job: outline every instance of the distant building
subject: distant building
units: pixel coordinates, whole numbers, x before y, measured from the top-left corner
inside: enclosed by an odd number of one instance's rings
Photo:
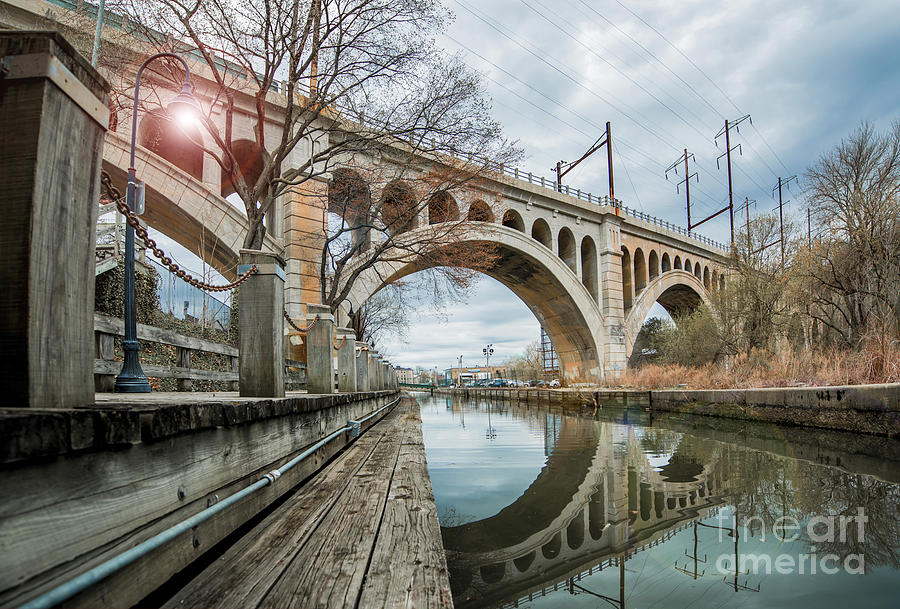
[[[414,380],[414,373],[411,368],[407,368],[398,367],[396,370],[399,382],[405,384],[413,384]]]
[[[507,366],[494,366],[488,367],[474,366],[460,368],[456,367],[445,370],[445,377],[451,384],[464,384],[468,382],[475,382],[481,380],[487,380],[501,378],[507,378]]]

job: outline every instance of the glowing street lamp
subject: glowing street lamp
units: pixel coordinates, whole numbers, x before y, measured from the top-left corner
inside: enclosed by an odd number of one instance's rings
[[[137,340],[136,331],[135,279],[134,260],[134,229],[126,223],[124,300],[125,336],[123,343],[124,359],[123,366],[115,382],[115,392],[143,393],[152,391],[149,382],[140,365],[140,346]],[[202,110],[200,104],[193,95],[188,64],[182,57],[173,53],[157,53],[145,60],[137,71],[133,104],[130,155],[126,201],[130,210],[135,213],[135,201],[136,179],[135,160],[139,90],[142,72],[149,63],[161,57],[171,57],[181,62],[185,71],[185,80],[181,91],[167,106],[168,113],[183,122],[186,117],[198,117]]]

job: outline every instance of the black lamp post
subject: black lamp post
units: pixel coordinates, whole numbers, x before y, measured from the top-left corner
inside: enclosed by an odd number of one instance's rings
[[[115,392],[143,393],[152,391],[148,381],[140,365],[140,346],[137,340],[136,331],[135,277],[134,260],[134,229],[126,223],[124,304],[125,336],[123,343],[124,359],[122,370],[116,378]],[[180,92],[167,107],[168,113],[182,115],[186,113],[199,115],[201,108],[199,102],[193,97],[189,69],[186,61],[181,57],[173,53],[159,53],[150,57],[142,63],[137,72],[134,96],[130,156],[126,201],[130,210],[135,212],[135,196],[136,178],[135,159],[139,89],[142,72],[151,61],[161,57],[171,57],[180,61],[185,69],[185,81]]]

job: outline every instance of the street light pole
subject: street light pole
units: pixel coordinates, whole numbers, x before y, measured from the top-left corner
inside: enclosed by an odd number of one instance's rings
[[[492,355],[494,351],[492,347],[492,344],[488,344],[483,350],[483,354],[485,355],[486,361],[486,368],[490,378],[492,377],[489,367],[489,359],[491,355]]]
[[[151,391],[150,384],[140,365],[140,346],[137,340],[136,325],[135,279],[134,258],[134,228],[126,222],[124,303],[125,335],[123,343],[124,359],[123,366],[115,381],[115,392],[142,393]],[[133,213],[135,209],[136,172],[135,165],[137,119],[140,81],[143,70],[152,61],[161,57],[169,57],[179,60],[185,69],[185,79],[181,91],[167,107],[168,113],[199,112],[202,108],[193,96],[188,63],[178,55],[166,52],[153,55],[144,61],[137,71],[133,103],[131,140],[126,199],[129,210]]]

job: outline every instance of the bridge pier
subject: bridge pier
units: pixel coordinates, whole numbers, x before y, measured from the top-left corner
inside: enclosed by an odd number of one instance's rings
[[[321,287],[319,277],[319,266],[327,225],[327,183],[315,180],[309,180],[303,184],[293,187],[291,193],[284,198],[283,231],[282,231],[288,263],[286,271],[285,306],[290,316],[297,318],[302,317],[305,312],[305,303],[321,304]]]
[[[620,230],[621,220],[616,217],[607,217],[601,222],[600,231],[599,265],[602,288],[602,296],[600,307],[606,330],[605,334],[607,339],[603,346],[604,380],[615,380],[625,371],[627,360],[625,337],[625,319],[622,270],[622,253],[620,243]]]

